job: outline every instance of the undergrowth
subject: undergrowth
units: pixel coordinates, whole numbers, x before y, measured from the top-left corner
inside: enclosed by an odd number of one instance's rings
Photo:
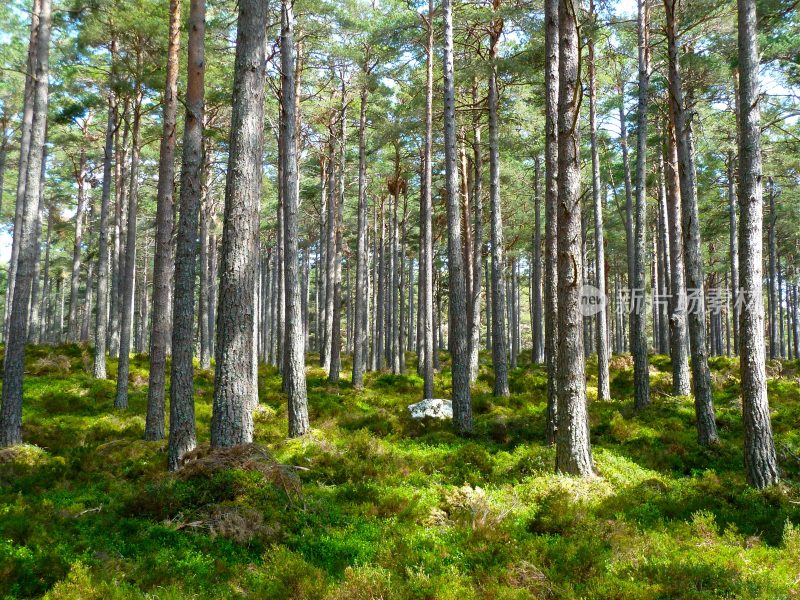
[[[760,492],[746,486],[743,478],[741,406],[737,361],[726,358],[711,359],[721,443],[712,449],[697,446],[691,399],[669,396],[669,358],[653,357],[653,405],[639,414],[632,410],[632,362],[625,356],[614,357],[611,367],[612,402],[596,402],[595,364],[588,363],[591,437],[599,478],[580,480],[553,474],[554,449],[544,444],[546,380],[543,368],[526,364],[511,371],[511,397],[502,400],[491,396],[492,373],[485,356],[473,394],[477,430],[471,439],[456,438],[445,423],[411,421],[405,406],[422,398],[422,380],[415,375],[367,374],[365,390],[356,392],[348,382],[329,386],[315,356],[309,357],[308,380],[312,433],[301,439],[287,440],[286,406],[277,371],[261,366],[255,444],[227,453],[208,450],[213,373],[196,369],[198,447],[184,471],[172,476],[166,472],[166,443],[143,441],[148,358],[132,358],[130,409],[113,409],[115,361],[109,362],[110,381],[93,381],[88,372],[89,347],[67,346],[29,350],[23,425],[25,445],[0,451],[0,593],[3,597],[96,598],[458,598],[795,598],[800,596],[800,390],[795,363],[771,365],[769,386],[773,425],[784,478],[782,485]],[[449,397],[449,372],[437,376],[436,397]]]

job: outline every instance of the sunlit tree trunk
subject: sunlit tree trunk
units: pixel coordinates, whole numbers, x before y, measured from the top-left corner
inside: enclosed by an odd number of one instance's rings
[[[575,0],[559,0],[559,92],[558,115],[558,299],[558,421],[556,451],[556,471],[563,473],[584,476],[592,476],[593,470],[586,401],[583,327],[580,301],[582,268],[579,134],[579,64],[578,9]]]
[[[15,278],[15,290],[9,317],[9,334],[6,341],[3,364],[2,404],[0,408],[0,447],[22,443],[21,433],[26,332],[28,321],[28,306],[38,242],[36,237],[39,208],[42,162],[46,137],[49,82],[49,56],[51,21],[51,0],[41,0],[39,5],[33,5],[37,16],[32,19],[32,28],[36,27],[36,51],[31,63],[35,68],[32,73],[35,80],[32,91],[32,113],[30,133],[30,142],[27,169],[19,173],[25,173],[24,195],[16,200],[23,203],[21,226],[15,229],[14,235],[18,240],[19,253]]]
[[[258,0],[240,0],[239,8],[228,168],[225,197],[225,211],[221,257],[217,328],[215,385],[212,411],[211,444],[216,447],[224,447],[251,442],[253,434],[253,402],[258,384],[253,377],[253,284],[257,254],[258,207],[261,200],[265,77],[265,39],[268,7]]]

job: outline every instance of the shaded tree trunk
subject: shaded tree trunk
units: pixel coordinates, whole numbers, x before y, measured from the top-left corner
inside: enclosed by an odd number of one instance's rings
[[[545,0],[545,123],[545,233],[544,308],[545,332],[544,350],[547,372],[547,422],[546,431],[547,443],[556,444],[558,396],[557,368],[558,364],[558,302],[557,298],[558,282],[558,202],[559,198],[558,179],[559,159],[558,132],[559,64],[559,0]]]
[[[706,340],[705,305],[703,294],[703,277],[700,248],[700,236],[691,132],[683,102],[683,96],[679,62],[676,17],[674,0],[664,0],[667,18],[667,31],[669,62],[670,109],[675,129],[680,185],[685,256],[686,286],[696,301],[697,309],[688,311],[688,320],[692,357],[691,363],[699,444],[706,445],[716,443],[718,439],[713,409],[713,403]]]
[[[181,0],[170,0],[166,79],[163,100],[162,131],[160,150],[157,198],[153,282],[152,329],[150,339],[150,362],[147,413],[144,438],[148,440],[161,440],[164,436],[165,386],[166,359],[172,323],[171,307],[172,283],[175,261],[173,254],[174,201],[173,197],[175,170],[177,104],[181,11]],[[199,150],[191,149],[199,155],[203,153],[201,146]]]
[[[205,0],[190,0],[188,27],[188,69],[180,196],[180,207],[175,254],[175,285],[173,298],[172,350],[170,397],[170,424],[168,450],[168,469],[175,470],[180,466],[183,456],[196,446],[193,373],[194,335],[193,326],[198,223],[203,195],[203,167],[205,48]]]
[[[138,195],[138,174],[140,155],[140,125],[141,119],[142,85],[137,79],[136,84],[132,130],[132,142],[130,172],[130,186],[128,194],[126,244],[124,271],[120,274],[121,306],[119,340],[119,357],[115,399],[114,403],[116,408],[128,408],[128,380],[131,343],[136,261],[136,250]],[[137,78],[140,65],[140,57],[137,55]]]

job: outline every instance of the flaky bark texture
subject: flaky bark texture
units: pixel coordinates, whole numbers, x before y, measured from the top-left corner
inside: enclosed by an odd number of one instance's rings
[[[173,255],[174,191],[177,107],[178,103],[177,92],[181,19],[181,0],[170,0],[170,14],[167,56],[166,80],[163,101],[163,124],[160,151],[157,202],[152,304],[152,327],[150,339],[150,362],[147,411],[144,438],[148,440],[161,440],[164,436],[165,388],[166,358],[171,327],[170,300],[172,293],[172,281],[175,262]]]
[[[308,432],[310,428],[308,415],[303,333],[298,272],[298,208],[299,198],[296,132],[296,107],[294,25],[295,19],[292,8],[292,0],[282,0],[281,33],[282,96],[281,111],[282,138],[284,145],[282,156],[283,162],[284,226],[285,287],[286,293],[286,335],[284,379],[284,388],[288,397],[289,437],[298,437]]]
[[[666,14],[669,63],[669,87],[670,109],[675,131],[679,172],[685,256],[686,287],[696,298],[696,310],[688,311],[688,320],[692,359],[691,363],[699,444],[706,445],[716,443],[718,438],[713,409],[713,401],[706,340],[705,304],[703,290],[704,282],[700,244],[700,235],[693,151],[691,141],[691,132],[683,102],[683,96],[679,62],[675,0],[664,0]]]
[[[586,401],[583,320],[580,304],[582,264],[579,135],[579,43],[576,0],[559,0],[559,81],[558,130],[558,181],[559,193],[558,216],[558,327],[559,334],[558,353],[558,422],[556,452],[556,468],[558,472],[582,476],[592,476],[593,470]]]
[[[49,53],[51,22],[51,0],[41,0],[37,13],[38,19],[34,17],[32,27],[38,27],[36,46],[32,112],[29,154],[24,192],[21,226],[14,231],[15,238],[18,237],[19,254],[15,278],[15,290],[9,317],[9,332],[5,349],[3,365],[2,407],[0,405],[0,447],[22,443],[21,431],[26,333],[31,289],[38,242],[36,234],[39,209],[42,161],[46,136],[49,82]]]
[[[191,0],[189,17],[188,70],[180,197],[180,207],[175,258],[175,287],[173,299],[172,350],[170,397],[170,423],[168,453],[168,469],[173,470],[178,468],[184,455],[196,446],[194,403],[193,368],[194,332],[193,327],[198,224],[203,190],[204,77],[205,73],[204,37],[205,33],[205,0]]]
[[[450,348],[452,363],[452,395],[454,428],[458,434],[470,434],[473,428],[472,409],[469,379],[469,353],[465,274],[463,265],[457,159],[455,112],[453,28],[452,0],[443,0],[444,34],[444,136],[448,226],[449,313],[451,329]]]
[[[557,419],[557,371],[558,309],[557,295],[558,275],[557,257],[558,201],[558,108],[559,82],[559,27],[558,22],[559,0],[545,0],[545,51],[546,55],[545,72],[545,251],[544,285],[545,357],[547,372],[547,440],[550,445],[556,443]]]
[[[740,311],[740,341],[744,434],[744,462],[748,482],[755,487],[763,488],[778,482],[779,474],[770,420],[766,381],[764,335],[764,312],[762,296],[762,193],[761,138],[758,76],[759,62],[756,22],[756,0],[738,0],[738,48],[740,76],[739,145],[739,195],[740,217],[739,254],[739,275],[741,288],[746,304]]]
[[[258,209],[262,186],[262,171],[265,71],[265,38],[268,7],[259,0],[240,0],[239,7],[228,171],[226,184],[217,327],[215,385],[212,416],[211,444],[217,448],[252,442],[253,431],[252,404],[257,387],[252,368],[254,306],[253,290],[257,257]]]

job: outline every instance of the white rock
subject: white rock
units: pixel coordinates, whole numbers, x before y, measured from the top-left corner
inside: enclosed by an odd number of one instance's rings
[[[417,403],[408,406],[411,418],[416,419],[432,418],[435,419],[450,419],[453,417],[452,402],[446,399],[434,399],[425,399]]]

